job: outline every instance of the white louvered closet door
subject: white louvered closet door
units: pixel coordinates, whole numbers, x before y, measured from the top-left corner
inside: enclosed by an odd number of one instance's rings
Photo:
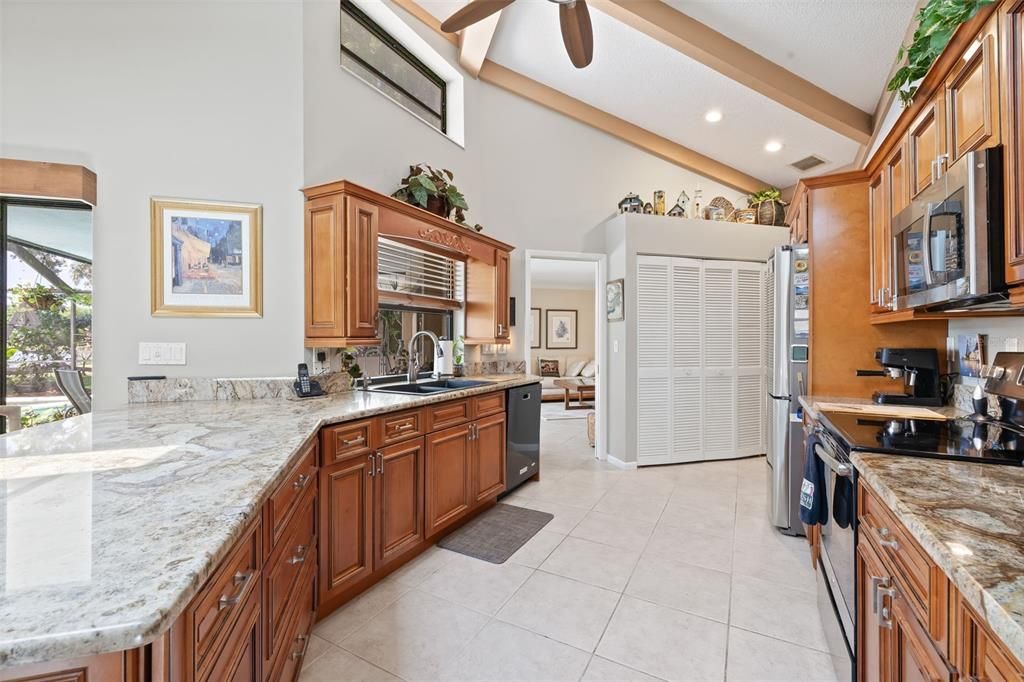
[[[736,408],[736,307],[736,269],[734,263],[709,261],[704,263],[703,279],[704,297],[704,323],[703,332],[704,354],[704,459],[726,458],[735,456]]]
[[[736,263],[736,277],[737,307],[736,312],[737,342],[736,375],[736,454],[741,457],[765,453],[765,347],[764,278],[765,266],[761,264]]]
[[[670,298],[672,258],[664,257],[637,256],[636,306],[637,330],[637,462],[641,465],[670,463],[672,454],[671,423],[671,343],[670,332],[672,307]]]
[[[670,462],[700,461],[703,457],[703,340],[702,336],[703,318],[703,292],[702,275],[703,265],[700,260],[673,258],[671,266],[671,359],[672,363],[671,428],[672,444]]]

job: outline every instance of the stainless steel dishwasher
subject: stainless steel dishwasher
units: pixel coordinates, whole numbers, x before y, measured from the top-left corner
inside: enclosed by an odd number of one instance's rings
[[[506,440],[506,492],[510,491],[539,472],[540,444],[541,387],[538,383],[508,389],[506,397],[507,411]]]

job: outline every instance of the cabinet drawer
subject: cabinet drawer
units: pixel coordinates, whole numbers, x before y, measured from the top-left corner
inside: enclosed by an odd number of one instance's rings
[[[201,678],[196,678],[204,682],[219,682],[223,680],[234,682],[257,682],[261,679],[260,674],[259,626],[260,602],[258,591],[253,590],[242,605],[239,618],[230,629],[223,644],[211,658],[211,666],[208,673]]]
[[[471,406],[469,398],[444,403],[426,408],[426,431],[430,432],[458,425],[467,421],[471,418]]]
[[[318,444],[315,440],[303,454],[284,480],[272,494],[265,505],[264,518],[265,539],[264,550],[267,555],[272,552],[277,542],[285,531],[288,521],[299,504],[303,491],[316,484],[318,452]]]
[[[250,527],[223,561],[218,570],[207,582],[202,590],[187,608],[185,614],[187,630],[189,634],[193,668],[196,678],[204,678],[208,667],[217,656],[215,644],[237,619],[250,593],[258,591],[260,562],[260,535],[261,525],[258,521]]]
[[[944,576],[912,538],[908,532],[885,505],[868,487],[861,483],[858,498],[861,540],[868,538],[878,550],[882,559],[906,587],[906,600],[923,623],[930,624],[932,616],[941,616],[931,607],[938,602],[945,605],[947,596],[943,592],[946,587]],[[945,632],[933,632],[937,639],[944,638]]]
[[[353,454],[369,453],[372,448],[372,420],[367,419],[333,426],[324,430],[324,466],[328,465],[346,458]]]
[[[425,434],[423,410],[416,410],[386,415],[381,417],[382,433],[381,443],[385,445],[411,438]]]
[[[474,418],[481,417],[505,411],[505,391],[499,391],[494,393],[473,397],[474,407]]]
[[[266,661],[272,660],[287,638],[287,624],[296,595],[300,577],[305,573],[307,565],[316,566],[316,497],[312,489],[305,494],[282,539],[268,560],[264,572],[264,628],[266,647],[264,657]]]
[[[307,569],[303,573],[299,587],[296,593],[296,598],[289,606],[287,636],[272,667],[268,667],[267,680],[275,682],[293,682],[297,676],[308,648],[309,636],[315,615],[316,571]]]

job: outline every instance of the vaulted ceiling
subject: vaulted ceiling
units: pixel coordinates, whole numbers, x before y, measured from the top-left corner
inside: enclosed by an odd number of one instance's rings
[[[488,60],[767,183],[782,187],[792,185],[803,175],[818,175],[849,165],[871,135],[873,113],[919,0],[589,0],[594,36],[594,61],[584,69],[573,68],[562,45],[556,4],[543,0],[517,0],[488,25],[465,31],[463,42],[483,44]],[[414,0],[437,19],[443,19],[465,4],[464,0]],[[826,162],[805,173],[789,165],[813,154]],[[708,111],[720,112],[721,120],[712,124],[704,119]],[[770,141],[782,145],[775,153],[764,149]]]

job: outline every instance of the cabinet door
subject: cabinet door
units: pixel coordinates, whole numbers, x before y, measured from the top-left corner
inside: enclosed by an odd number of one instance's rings
[[[125,652],[115,652],[106,654],[39,664],[34,664],[0,670],[0,681],[7,682],[91,682],[95,680],[105,682],[118,682],[126,679]]]
[[[403,556],[423,542],[425,532],[423,514],[423,462],[424,442],[422,437],[384,448],[377,453],[375,513],[376,517],[376,545],[374,570],[378,570]]]
[[[341,195],[314,198],[306,202],[304,247],[305,255],[305,337],[312,338],[344,337],[346,333],[344,264],[345,260],[344,217]]]
[[[941,155],[945,154],[944,99],[941,93],[925,107],[911,126],[908,139],[910,178],[910,187],[912,198],[930,187],[935,178],[936,163]]]
[[[964,679],[981,680],[988,682],[1009,682],[1024,679],[1024,672],[990,635],[986,627],[981,624],[981,620],[961,598],[957,606],[957,617],[955,621],[960,630],[957,640],[962,648],[958,664]]]
[[[926,631],[920,624],[906,600],[901,590],[897,584],[896,593],[889,601],[891,613],[891,663],[889,679],[895,682],[949,682],[952,678],[952,673],[940,654]]]
[[[887,243],[886,234],[889,214],[886,187],[887,172],[883,167],[869,183],[869,218],[870,222],[869,231],[870,244],[869,257],[870,262],[869,285],[869,302],[880,308],[884,307],[886,299],[884,282],[886,278],[886,249]]]
[[[1007,5],[999,10],[1003,28],[1004,52],[1006,56],[1006,72],[1003,77],[1004,83],[1002,109],[1004,134],[1007,142],[1004,162],[1006,170],[1005,184],[1006,188],[1020,188],[1024,182],[1024,2],[1011,6]],[[1009,190],[1006,194],[1006,250],[1007,264],[1006,279],[1009,284],[1024,282],[1024,196],[1019,192]]]
[[[494,497],[504,491],[506,483],[505,457],[506,453],[506,422],[504,412],[481,419],[474,423],[472,471],[474,504],[478,504]]]
[[[464,515],[470,508],[472,499],[471,482],[471,424],[465,424],[430,434],[425,439],[425,492],[427,536],[431,537]]]
[[[509,273],[509,253],[497,249],[495,268],[495,319],[496,323],[495,338],[499,340],[508,340],[510,336],[510,330],[509,287],[508,283]]]
[[[379,210],[377,206],[357,198],[347,196],[346,255],[347,285],[345,291],[347,310],[347,337],[351,339],[365,339],[369,342],[377,342],[377,261]]]
[[[882,616],[876,596],[878,587],[891,584],[891,578],[869,541],[862,541],[857,544],[856,557],[856,638],[857,642],[856,677],[857,682],[875,682],[888,679],[889,670],[888,631],[882,625]]]
[[[998,143],[998,131],[999,67],[995,32],[986,30],[967,50],[945,83],[949,149],[952,163],[969,151]]]
[[[368,455],[355,455],[320,470],[320,569],[321,601],[335,596],[371,573],[373,545],[372,529],[373,481],[375,458],[372,453]]]

